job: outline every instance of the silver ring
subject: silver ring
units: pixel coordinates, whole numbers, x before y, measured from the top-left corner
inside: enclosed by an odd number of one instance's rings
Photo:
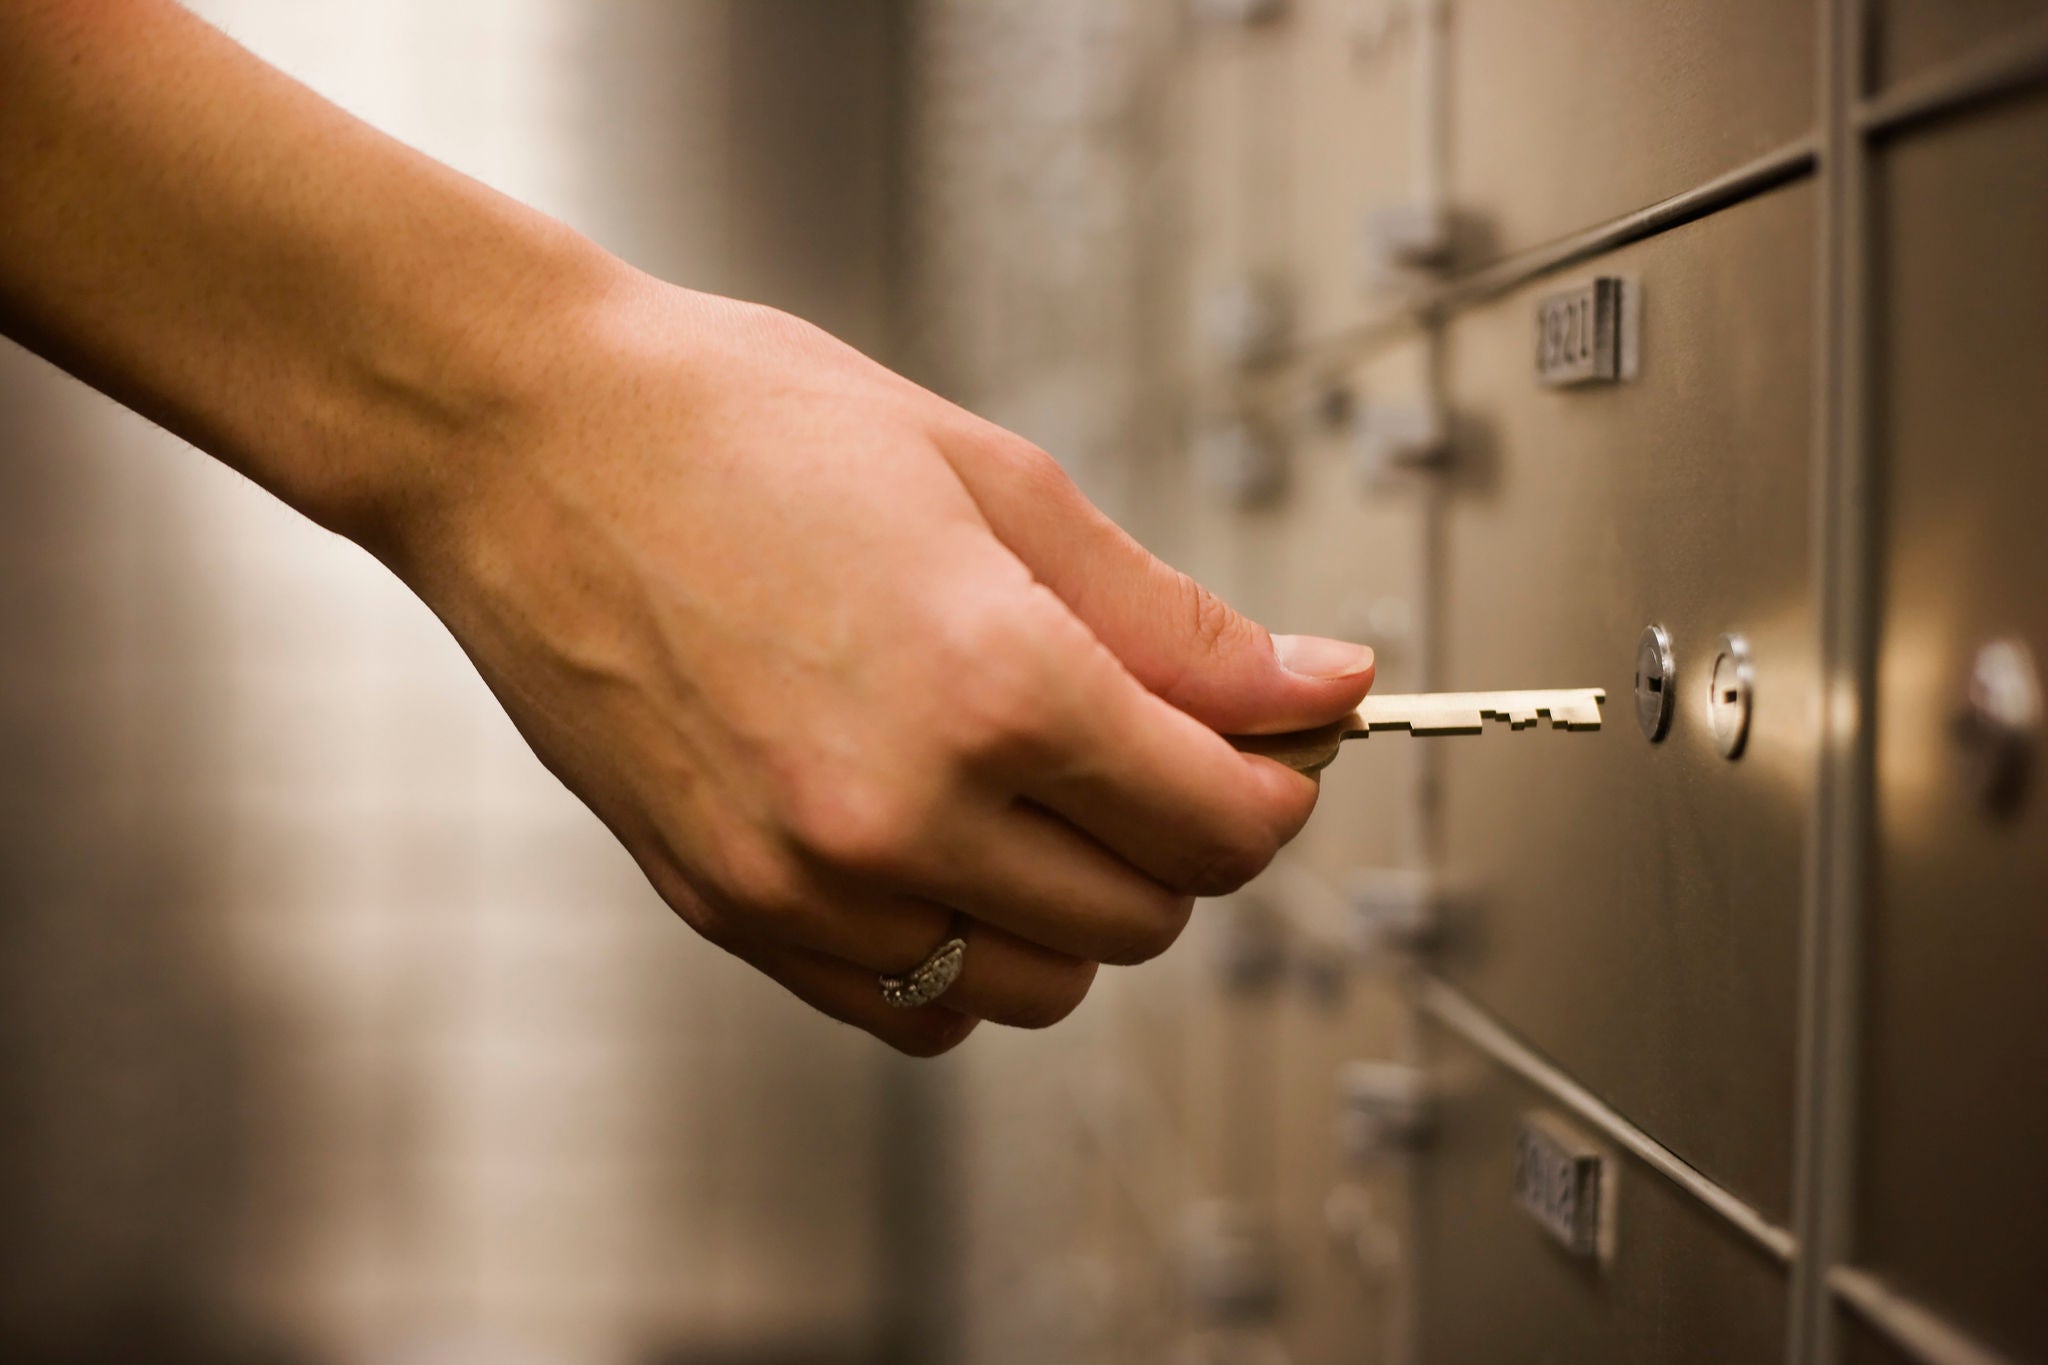
[[[960,917],[956,914],[950,936],[919,964],[909,971],[900,975],[883,974],[878,979],[884,1002],[895,1008],[914,1008],[934,1002],[955,983],[963,970],[966,941],[960,926]]]

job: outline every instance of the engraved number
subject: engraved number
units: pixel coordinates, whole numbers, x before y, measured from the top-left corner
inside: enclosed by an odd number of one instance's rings
[[[1593,357],[1595,330],[1593,315],[1593,300],[1588,294],[1573,298],[1553,301],[1544,307],[1539,332],[1539,368],[1545,371],[1585,363]]]

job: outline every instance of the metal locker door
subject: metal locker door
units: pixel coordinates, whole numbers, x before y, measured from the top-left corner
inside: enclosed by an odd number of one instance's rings
[[[1665,3],[1612,4],[1591,0],[1444,0],[1449,7],[1449,188],[1458,226],[1457,261],[1461,267],[1529,248],[1700,185],[1806,137],[1813,127],[1816,24],[1811,6],[1774,0],[1669,0]]]
[[[1966,60],[2032,21],[2048,19],[2048,5],[2041,0],[1871,0],[1871,44],[1873,75],[1880,89],[1911,80],[1949,61]]]
[[[1444,1027],[1426,1035],[1438,1097],[1435,1145],[1419,1164],[1416,1185],[1417,1312],[1421,1362],[1555,1361],[1581,1365],[1715,1365],[1776,1359],[1783,1348],[1786,1285],[1782,1262],[1658,1174],[1625,1155],[1567,1111]],[[1600,1154],[1599,1198],[1612,1221],[1607,1254],[1574,1254],[1522,1208],[1517,1195],[1530,1180],[1520,1143],[1532,1122]]]
[[[2048,556],[2042,539],[2048,480],[2040,439],[2048,421],[2043,355],[2048,353],[2048,97],[2039,94],[1902,134],[1878,159],[1879,231],[1875,264],[1882,321],[1874,363],[1875,430],[1888,479],[1876,739],[1876,872],[1867,946],[1861,1176],[1856,1218],[1856,1258],[1898,1288],[2022,1359],[2048,1358],[2041,1280],[2048,1253],[2048,905],[2048,816],[2035,731],[2029,789],[2002,813],[1986,802],[1980,765],[1994,755],[1958,746],[1956,729],[1980,660],[1993,693],[2027,665],[1984,648],[2004,640],[2048,662]]]
[[[1445,977],[1666,1145],[1781,1223],[1789,1214],[1798,922],[1817,687],[1809,544],[1814,191],[1805,183],[1782,188],[1521,289],[1450,324],[1444,345],[1456,447],[1443,563],[1441,687],[1604,685],[1607,721],[1599,734],[1534,733],[1442,740],[1440,845],[1451,908],[1440,965]],[[1637,378],[1600,388],[1544,389],[1533,372],[1531,339],[1539,300],[1596,276],[1624,277],[1642,294]],[[1753,712],[1743,754],[1723,758],[1709,722],[1710,675],[1721,635],[1745,635],[1754,659]],[[1663,624],[1675,644],[1675,705],[1668,735],[1652,744],[1637,727],[1632,676],[1642,631]]]

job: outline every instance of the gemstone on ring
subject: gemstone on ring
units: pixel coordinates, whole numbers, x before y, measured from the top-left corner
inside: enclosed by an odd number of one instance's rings
[[[966,943],[964,937],[954,936],[943,943],[916,967],[901,975],[883,975],[878,979],[882,995],[888,1005],[899,1008],[912,1008],[931,1003],[945,993],[957,980],[963,968]]]

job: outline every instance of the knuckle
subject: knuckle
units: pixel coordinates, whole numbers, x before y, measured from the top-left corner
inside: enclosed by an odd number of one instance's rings
[[[746,939],[730,905],[703,893],[681,870],[677,863],[664,855],[639,859],[650,884],[675,915],[704,940],[725,951],[737,953]]]
[[[732,909],[712,911],[711,917],[728,933],[735,927],[735,915],[743,911],[747,916],[773,924],[791,921],[803,914],[809,899],[807,880],[788,857],[771,848],[748,842],[727,848],[722,878],[724,894]]]
[[[668,899],[671,907],[690,929],[715,947],[732,952],[741,939],[734,917],[729,911],[697,897],[692,897],[686,901]]]
[[[1034,583],[1016,600],[999,608],[981,608],[966,612],[946,630],[949,674],[973,679],[972,686],[960,688],[947,703],[947,739],[954,756],[972,766],[1028,761],[1045,752],[1055,723],[1052,655],[1058,647],[1053,609],[1065,612],[1048,590]]]
[[[1214,843],[1192,862],[1182,889],[1197,896],[1219,896],[1235,891],[1263,871],[1280,849],[1280,841],[1270,835],[1247,833],[1227,842]]]
[[[942,1007],[933,1006],[913,1011],[906,1011],[899,1020],[891,1020],[886,1030],[878,1031],[877,1036],[901,1053],[916,1058],[932,1058],[949,1051],[960,1044],[973,1030],[977,1022],[974,1018]]]
[[[954,442],[1021,483],[1036,497],[1056,496],[1078,491],[1071,477],[1055,457],[1029,440],[997,425],[976,418],[970,420],[953,438]]]
[[[1278,808],[1278,822],[1274,838],[1276,852],[1300,833],[1314,812],[1320,798],[1321,788],[1319,782],[1311,778],[1291,784],[1291,789]]]
[[[1106,944],[1101,960],[1108,965],[1135,966],[1160,956],[1175,943],[1189,921],[1194,901],[1193,896],[1181,895],[1167,898],[1144,917],[1133,922]]]
[[[931,839],[934,822],[933,803],[919,798],[907,785],[869,777],[844,777],[812,784],[789,823],[794,838],[807,855],[826,866],[859,876],[886,879],[907,875],[918,864]]]
[[[1250,623],[1214,593],[1183,573],[1178,579],[1189,636],[1198,650],[1206,654],[1218,654],[1239,643]]]
[[[1013,473],[1048,487],[1064,488],[1071,483],[1070,476],[1052,455],[1027,439],[1004,431],[995,442],[999,455],[1011,468]]]
[[[1046,750],[1051,732],[1049,710],[1044,691],[1023,676],[1024,670],[1014,664],[1004,665],[991,663],[972,688],[965,691],[954,705],[951,724],[951,743],[956,758],[974,769],[1003,767],[1029,762]]]
[[[1096,964],[1079,959],[1069,959],[1058,964],[1047,973],[1039,989],[1023,1002],[1005,1022],[1025,1029],[1042,1029],[1064,1021],[1085,1000],[1097,970]]]

